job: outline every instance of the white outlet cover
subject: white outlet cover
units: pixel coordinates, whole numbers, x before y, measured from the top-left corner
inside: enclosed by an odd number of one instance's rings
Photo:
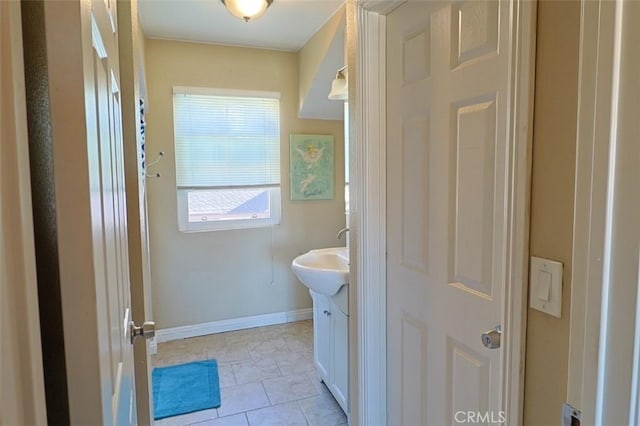
[[[561,317],[562,295],[562,285],[563,263],[547,259],[532,256],[530,264],[530,283],[529,306],[534,309],[538,310],[559,318]]]

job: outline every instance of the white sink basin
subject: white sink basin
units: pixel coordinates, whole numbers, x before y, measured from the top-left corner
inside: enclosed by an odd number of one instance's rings
[[[349,255],[347,247],[338,247],[334,248],[329,248],[312,250],[295,258],[292,263],[292,270],[305,286],[314,291],[325,295],[332,296],[336,294],[342,286],[348,283],[349,273]]]

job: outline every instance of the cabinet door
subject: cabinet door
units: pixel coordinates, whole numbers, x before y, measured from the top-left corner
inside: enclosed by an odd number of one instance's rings
[[[332,324],[333,340],[332,344],[333,348],[332,355],[332,375],[330,388],[335,398],[345,412],[348,412],[348,382],[349,378],[348,365],[348,316],[332,304]]]
[[[331,319],[330,302],[328,297],[316,293],[312,293],[313,300],[314,324],[314,359],[318,372],[319,378],[329,385],[329,377],[332,347],[331,349]]]

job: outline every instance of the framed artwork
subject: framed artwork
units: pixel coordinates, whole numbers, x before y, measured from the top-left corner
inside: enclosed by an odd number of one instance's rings
[[[292,135],[290,141],[290,158],[291,200],[295,201],[308,200],[330,200],[334,198],[334,137],[330,135]]]

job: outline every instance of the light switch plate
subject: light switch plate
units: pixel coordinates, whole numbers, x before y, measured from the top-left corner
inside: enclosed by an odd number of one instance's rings
[[[563,413],[562,426],[581,426],[581,412],[573,407],[567,403],[563,403]]]
[[[530,307],[556,317],[561,318],[562,294],[562,286],[563,264],[559,262],[532,256],[530,266]]]

